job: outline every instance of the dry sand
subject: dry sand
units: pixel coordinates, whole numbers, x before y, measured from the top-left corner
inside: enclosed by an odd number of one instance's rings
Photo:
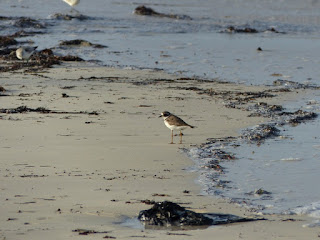
[[[264,216],[269,220],[212,227],[205,229],[184,231],[152,230],[127,227],[120,224],[124,219],[136,217],[140,210],[151,208],[141,200],[173,201],[197,212],[226,213],[244,216],[254,216],[251,212],[222,200],[201,193],[201,186],[195,183],[198,174],[185,171],[193,162],[185,156],[181,150],[204,142],[211,137],[236,136],[240,128],[254,125],[265,120],[261,118],[248,118],[248,112],[224,107],[222,99],[198,94],[194,91],[180,89],[176,87],[196,87],[206,89],[241,91],[245,90],[256,91],[267,88],[241,86],[232,84],[210,83],[188,80],[175,80],[180,77],[170,75],[160,71],[142,70],[121,70],[112,68],[68,65],[62,66],[39,73],[5,73],[0,75],[0,84],[6,89],[9,96],[1,97],[1,108],[15,108],[21,106],[32,108],[43,107],[50,110],[69,112],[58,114],[34,113],[12,114],[1,113],[1,172],[0,239],[101,239],[109,237],[119,239],[312,239],[318,239],[319,228],[303,228],[302,225],[313,221],[306,216]],[[165,110],[173,112],[197,128],[185,131],[183,144],[170,144],[170,130],[166,128],[158,114]],[[294,99],[299,93],[281,93],[279,97],[263,100],[270,102],[281,103],[285,100]],[[74,229],[87,229],[105,232],[80,236]]]

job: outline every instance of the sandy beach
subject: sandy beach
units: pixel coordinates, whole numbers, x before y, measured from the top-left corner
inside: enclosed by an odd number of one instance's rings
[[[248,112],[225,107],[222,98],[201,94],[193,89],[210,89],[235,92],[248,91],[263,91],[269,87],[248,86],[226,83],[201,81],[168,74],[162,71],[121,69],[88,66],[87,64],[68,64],[35,73],[15,72],[2,73],[0,77],[0,85],[6,89],[1,98],[1,109],[14,109],[21,106],[26,106],[31,109],[44,108],[53,112],[1,113],[1,173],[0,240],[21,239],[101,239],[105,238],[124,239],[289,239],[318,239],[319,228],[304,228],[304,224],[311,223],[312,219],[306,216],[286,215],[270,215],[262,216],[268,220],[216,226],[203,229],[179,231],[142,229],[125,226],[121,223],[128,219],[134,219],[140,211],[152,207],[146,202],[170,200],[196,212],[209,213],[225,213],[251,217],[256,215],[251,212],[226,201],[205,195],[201,190],[201,186],[196,183],[197,174],[185,170],[193,164],[181,150],[206,142],[206,138],[236,136],[242,128],[266,121],[262,117],[248,117]],[[184,131],[183,144],[168,144],[170,140],[170,131],[158,116],[166,109],[184,119],[188,123],[198,128]],[[264,102],[278,104],[295,99],[311,90],[299,90],[290,92],[278,92],[274,98],[263,98]],[[97,231],[82,237],[75,229],[85,229]],[[179,137],[175,136],[176,143]]]

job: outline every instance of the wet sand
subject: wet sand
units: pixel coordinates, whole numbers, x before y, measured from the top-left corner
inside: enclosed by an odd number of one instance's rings
[[[182,149],[200,144],[213,137],[237,136],[239,129],[257,124],[266,120],[260,117],[248,117],[248,112],[232,108],[226,108],[223,98],[200,93],[196,89],[221,91],[264,91],[269,87],[252,87],[226,83],[199,81],[170,75],[160,71],[144,70],[124,70],[101,67],[91,67],[84,64],[69,64],[35,73],[9,72],[1,74],[0,85],[7,90],[1,98],[1,109],[15,109],[21,106],[26,106],[31,109],[44,108],[53,112],[1,113],[1,154],[2,164],[0,177],[1,185],[1,206],[0,239],[77,239],[81,238],[100,239],[104,238],[129,239],[208,239],[213,237],[220,239],[312,239],[318,238],[318,228],[305,228],[301,226],[312,221],[308,216],[264,215],[267,220],[218,226],[202,229],[185,231],[153,230],[126,227],[118,223],[128,218],[137,217],[139,211],[152,207],[145,202],[170,200],[196,212],[225,213],[243,216],[254,216],[254,213],[223,200],[207,196],[201,192],[201,187],[195,183],[198,174],[186,171],[193,163],[183,154]],[[185,131],[183,144],[170,144],[170,130],[166,128],[159,116],[163,110],[171,111],[196,128]],[[309,90],[299,90],[291,92],[277,92],[275,98],[263,98],[263,102],[278,104],[295,99],[298,95],[305,94]],[[86,229],[101,232],[80,236],[76,229]],[[178,135],[174,140],[178,143]]]

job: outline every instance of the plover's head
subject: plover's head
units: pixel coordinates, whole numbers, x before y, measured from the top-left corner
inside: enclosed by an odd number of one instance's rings
[[[171,113],[167,111],[164,111],[164,113],[163,111],[159,117],[163,117],[165,119],[171,115]]]

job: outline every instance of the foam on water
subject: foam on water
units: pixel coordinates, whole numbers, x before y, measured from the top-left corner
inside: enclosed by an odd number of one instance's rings
[[[302,207],[298,207],[292,210],[293,213],[301,215],[303,214],[307,214],[311,216],[316,218],[320,218],[320,201],[318,202],[314,202],[308,205]]]
[[[318,202],[314,202],[308,205],[302,207],[298,207],[294,209],[291,211],[289,212],[291,213],[299,215],[308,215],[317,219],[311,223],[304,224],[303,227],[320,227],[320,201]]]

